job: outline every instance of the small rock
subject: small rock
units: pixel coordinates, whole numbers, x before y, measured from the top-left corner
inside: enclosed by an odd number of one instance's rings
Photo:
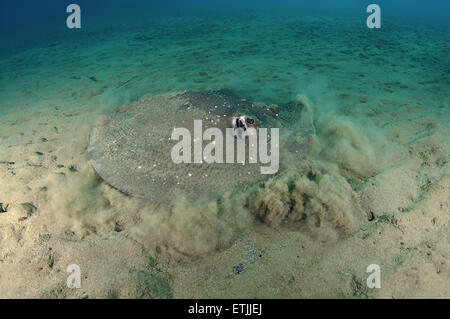
[[[21,204],[27,215],[24,217],[19,218],[19,221],[22,221],[27,219],[33,215],[36,211],[38,208],[34,205],[31,203],[26,202]]]
[[[69,165],[69,170],[72,172],[78,172],[77,168],[73,165],[71,165],[70,167]]]
[[[121,225],[117,223],[115,223],[114,230],[114,231],[119,232],[121,232],[123,229]]]
[[[6,204],[6,207],[4,203],[0,203],[0,213],[6,213],[8,210],[9,204]]]
[[[54,265],[54,258],[52,254],[49,254],[48,263],[47,262],[48,266],[48,267],[52,269]]]
[[[245,270],[245,268],[243,264],[241,263],[239,264],[238,264],[234,266],[233,267],[233,273],[236,275],[243,273]]]

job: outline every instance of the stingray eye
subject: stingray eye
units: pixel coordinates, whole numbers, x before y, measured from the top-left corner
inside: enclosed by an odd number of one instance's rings
[[[246,121],[248,125],[251,125],[255,123],[255,120],[251,118],[247,118]]]

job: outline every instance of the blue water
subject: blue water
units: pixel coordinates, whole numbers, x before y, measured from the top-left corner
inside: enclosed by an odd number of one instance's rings
[[[173,73],[175,69],[186,68],[190,62],[193,71],[198,73],[199,63],[219,70],[217,63],[228,63],[236,46],[255,46],[245,52],[250,64],[260,62],[266,70],[271,64],[282,64],[277,68],[292,68],[288,65],[303,57],[302,48],[311,49],[317,56],[341,52],[334,46],[348,46],[342,51],[353,52],[356,58],[347,53],[347,59],[355,61],[355,71],[364,70],[366,61],[355,53],[369,48],[381,50],[386,59],[401,60],[407,64],[418,66],[418,62],[428,64],[439,59],[439,72],[445,72],[449,63],[448,51],[450,2],[446,1],[377,1],[381,8],[382,29],[370,30],[366,28],[366,6],[373,1],[348,0],[338,2],[329,0],[307,1],[199,1],[183,1],[179,0],[159,1],[82,0],[78,1],[82,11],[82,28],[69,30],[66,26],[66,6],[74,1],[36,1],[21,0],[12,2],[2,1],[0,9],[0,33],[2,44],[1,56],[12,58],[14,53],[23,54],[28,48],[53,47],[49,52],[43,52],[42,66],[61,72],[64,66],[56,62],[71,53],[81,57],[96,53],[102,44],[116,39],[116,51],[108,53],[119,58],[134,46],[128,40],[145,39],[136,49],[135,54],[140,50],[146,51],[141,61],[144,65],[147,58],[155,65],[161,62],[160,76],[169,78],[172,85],[164,86],[165,90],[194,88],[193,81],[185,81],[191,74],[185,71],[181,79]],[[203,49],[198,58],[210,48],[209,61],[192,61],[186,54],[191,50],[198,50],[199,46]],[[335,19],[328,27],[325,23],[316,22],[311,28],[304,29],[309,18]],[[229,81],[241,82],[242,73],[234,77],[222,78],[224,86],[231,85]],[[222,49],[216,50],[207,44],[222,37]],[[300,84],[297,77],[288,83],[289,90],[294,91]],[[249,83],[262,80],[251,74],[246,74]],[[109,65],[118,70],[123,69],[119,61]],[[171,50],[166,51],[160,45],[161,40]],[[36,61],[29,61],[29,68],[36,67]],[[7,62],[12,74],[15,67]],[[266,50],[257,50],[258,46],[264,46]],[[331,68],[322,72],[334,73]],[[192,41],[188,43],[181,43],[183,39]],[[144,91],[131,94],[136,97]],[[142,32],[137,36],[131,36],[136,32]],[[409,70],[404,68],[406,78]],[[330,62],[339,62],[331,57]],[[3,75],[9,76],[4,68]],[[170,63],[165,60],[170,55]],[[181,67],[179,59],[184,60]],[[428,70],[430,76],[435,72]],[[219,79],[216,73],[213,78]]]
[[[375,3],[379,4],[382,10],[382,17],[386,23],[397,21],[407,21],[417,23],[429,23],[448,27],[448,19],[450,12],[450,3],[445,0],[432,0],[428,1],[418,0],[405,0],[395,1],[381,0],[377,1],[359,0],[334,1],[330,0],[305,1],[289,0],[272,1],[268,0],[233,0],[225,1],[191,0],[187,1],[183,0],[132,0],[128,1],[116,0],[80,0],[76,1],[62,0],[43,0],[39,1],[27,0],[8,1],[2,0],[0,4],[0,32],[3,42],[7,41],[16,34],[26,39],[26,35],[40,30],[51,31],[46,35],[50,37],[55,32],[65,31],[65,8],[72,3],[79,4],[82,9],[83,27],[87,29],[96,27],[101,24],[112,26],[120,22],[133,22],[144,21],[152,17],[159,17],[163,15],[214,14],[228,12],[249,12],[256,11],[279,12],[288,12],[299,16],[306,15],[354,16],[363,19],[367,16],[365,10],[368,4]]]

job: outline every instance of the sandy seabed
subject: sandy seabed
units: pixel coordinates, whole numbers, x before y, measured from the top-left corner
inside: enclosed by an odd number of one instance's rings
[[[212,19],[188,17],[120,30],[78,36],[78,41],[62,41],[30,48],[19,48],[1,58],[0,113],[0,298],[244,298],[450,298],[449,237],[449,89],[448,32],[437,29],[394,25],[368,40],[366,31],[350,20],[263,17],[224,17]],[[126,196],[104,183],[94,172],[86,152],[93,123],[98,116],[118,106],[130,104],[145,94],[228,88],[262,102],[281,104],[302,93],[311,101],[317,132],[307,156],[265,183],[237,192],[224,194],[220,201],[203,198],[193,201],[177,198],[172,206]],[[381,289],[368,289],[366,267],[376,263],[381,269]],[[67,266],[74,263],[81,267],[81,289],[67,288]]]

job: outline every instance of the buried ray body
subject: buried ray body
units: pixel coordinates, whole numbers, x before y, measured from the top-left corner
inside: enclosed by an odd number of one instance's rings
[[[279,114],[278,107],[253,102],[222,92],[186,92],[182,93],[145,96],[133,104],[119,107],[111,114],[102,116],[97,120],[91,133],[88,151],[92,165],[99,176],[111,186],[129,195],[171,203],[175,195],[179,194],[192,198],[197,197],[201,194],[214,196],[263,181],[278,171],[278,162],[283,170],[283,158],[289,154],[300,159],[309,144],[311,133],[311,127],[302,127],[300,119],[309,117],[303,113],[308,109],[298,104],[284,107]],[[228,149],[219,146],[221,136]],[[295,132],[295,138],[285,138],[287,132],[292,137],[291,132]],[[282,127],[280,138],[278,143],[278,129]],[[193,142],[193,160],[190,156]],[[280,150],[280,162],[276,156]],[[270,155],[267,147],[270,143]],[[194,139],[190,140],[192,131]]]
[[[202,133],[202,120],[194,120],[194,138],[193,142],[194,148],[194,163],[201,164],[205,163],[209,164],[213,163],[228,164],[238,163],[242,164],[246,164],[246,148],[248,148],[248,163],[256,164],[258,160],[263,164],[271,164],[267,167],[260,167],[261,174],[275,174],[279,168],[279,128],[271,128],[270,151],[270,156],[267,152],[267,128],[255,128],[256,126],[248,126],[255,123],[255,119],[250,119],[245,116],[234,117],[232,123],[234,127],[225,129],[225,143],[226,147],[224,149],[224,139],[222,130],[211,127]],[[178,141],[181,136],[181,141],[176,144],[172,149],[171,156],[173,162],[178,164],[185,163],[183,164],[192,163],[192,154],[191,134],[187,128],[174,128],[170,139]],[[202,150],[203,140],[213,140]],[[238,147],[235,153],[235,143]]]

